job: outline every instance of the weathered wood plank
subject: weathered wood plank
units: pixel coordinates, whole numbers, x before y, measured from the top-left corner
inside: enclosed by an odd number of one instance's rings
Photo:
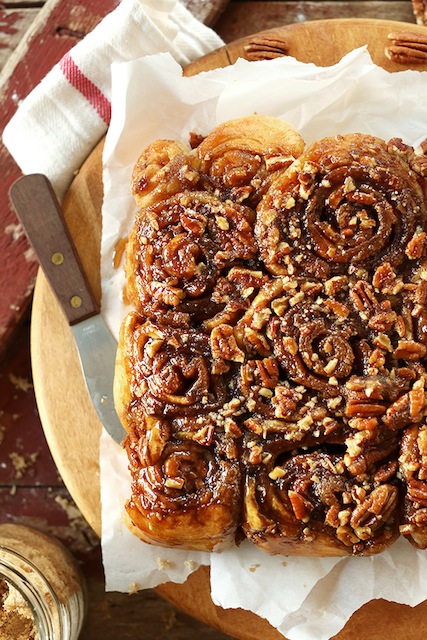
[[[24,34],[31,25],[39,12],[39,8],[18,9],[4,8],[0,8],[0,70],[2,69],[12,53],[16,49]]]
[[[299,2],[250,2],[239,0],[231,3],[226,12],[219,20],[216,26],[216,30],[226,43],[260,31],[284,25],[311,20],[338,18],[369,18],[406,21],[415,24],[415,19],[410,0],[391,0],[367,1],[351,0],[347,2],[340,0],[335,0]]]
[[[0,75],[0,130],[1,132],[16,110],[19,103],[40,81],[58,60],[86,33],[92,30],[98,22],[118,4],[118,0],[93,0],[90,5],[78,4],[62,0],[47,0],[37,15],[25,37],[6,62]],[[26,240],[21,231],[8,199],[8,191],[11,185],[20,174],[19,169],[4,146],[0,142],[0,163],[2,178],[0,185],[0,253],[3,267],[0,274],[0,351],[7,343],[11,335],[22,320],[31,299],[37,264]]]
[[[21,40],[24,34],[34,21],[40,11],[39,7],[25,9],[1,8],[0,11],[0,70],[2,69]]]

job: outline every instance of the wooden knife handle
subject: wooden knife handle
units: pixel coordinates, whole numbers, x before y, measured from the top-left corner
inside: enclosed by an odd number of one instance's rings
[[[53,189],[47,177],[41,174],[33,174],[20,177],[11,187],[9,193],[12,204],[34,250],[41,266],[61,305],[70,325],[74,324],[99,313],[99,306],[92,292],[70,234],[67,227],[59,204]]]

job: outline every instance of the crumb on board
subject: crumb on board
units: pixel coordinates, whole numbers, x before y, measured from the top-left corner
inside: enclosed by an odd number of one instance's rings
[[[15,477],[18,479],[23,477],[27,472],[34,464],[39,456],[39,452],[34,452],[25,456],[16,452],[10,452],[9,457],[15,470]]]
[[[76,505],[72,502],[64,497],[60,496],[55,496],[54,500],[65,512],[70,523],[78,521],[82,519],[83,517],[80,511]]]
[[[25,378],[16,375],[12,373],[9,373],[9,379],[12,384],[15,388],[16,389],[25,392],[27,392],[33,388],[33,385],[31,381]]]

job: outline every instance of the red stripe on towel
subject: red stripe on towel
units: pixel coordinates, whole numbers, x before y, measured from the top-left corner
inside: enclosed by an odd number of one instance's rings
[[[105,123],[109,125],[111,117],[111,103],[94,83],[84,75],[68,53],[60,61],[59,65],[62,72],[71,85],[81,93],[88,101]]]

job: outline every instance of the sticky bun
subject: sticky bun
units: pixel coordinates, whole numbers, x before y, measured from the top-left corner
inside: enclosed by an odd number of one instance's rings
[[[134,168],[131,188],[139,207],[126,249],[127,295],[133,309],[123,321],[118,348],[115,382],[115,408],[128,433],[124,442],[132,478],[132,493],[126,505],[128,527],[146,542],[193,549],[220,550],[245,537],[268,553],[327,556],[376,554],[389,547],[401,533],[416,547],[427,548],[427,305],[427,158],[396,138],[388,142],[360,133],[325,138],[308,146],[291,126],[273,118],[253,116],[222,123],[203,139],[194,135],[189,146],[173,141],[156,141],[142,153]]]

